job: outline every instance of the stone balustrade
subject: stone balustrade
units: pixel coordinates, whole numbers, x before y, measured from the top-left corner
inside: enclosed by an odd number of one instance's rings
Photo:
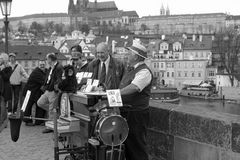
[[[240,116],[226,113],[218,113],[205,108],[201,108],[197,106],[181,106],[173,104],[165,104],[152,101],[150,103],[150,122],[147,139],[150,157],[151,160],[240,160]]]

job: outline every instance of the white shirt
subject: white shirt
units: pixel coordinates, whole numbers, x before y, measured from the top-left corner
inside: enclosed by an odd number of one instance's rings
[[[152,76],[149,70],[147,69],[143,69],[138,72],[136,74],[132,82],[131,83],[135,85],[139,89],[139,93],[140,92],[147,86],[151,83],[152,77]],[[144,64],[144,62],[141,62],[137,63],[135,66],[134,64],[134,69],[135,69],[140,65]]]
[[[56,66],[57,62],[55,62],[55,63],[51,68],[50,72],[48,76],[47,85],[49,83],[51,79],[51,75],[54,68]]]

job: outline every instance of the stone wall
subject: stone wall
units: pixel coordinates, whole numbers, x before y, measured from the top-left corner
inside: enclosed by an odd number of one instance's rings
[[[180,106],[172,104],[163,104],[152,101],[150,104],[150,112],[151,116],[150,125],[148,131],[148,145],[150,157],[151,160],[240,160],[240,116],[223,113],[217,113],[204,108],[200,108],[196,106]]]

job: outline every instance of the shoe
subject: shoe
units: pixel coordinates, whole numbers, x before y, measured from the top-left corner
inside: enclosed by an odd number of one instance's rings
[[[31,122],[26,122],[25,125],[28,126],[35,126],[35,124]]]
[[[48,133],[52,133],[54,131],[50,129],[44,129],[42,132],[43,134]]]

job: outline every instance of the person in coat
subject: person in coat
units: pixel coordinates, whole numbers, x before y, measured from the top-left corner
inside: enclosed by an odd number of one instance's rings
[[[8,106],[12,104],[8,102],[10,102],[12,98],[12,97],[10,81],[10,77],[12,73],[12,69],[9,65],[9,58],[7,54],[5,53],[1,53],[0,58],[0,83],[0,90],[1,104],[0,102],[1,108],[0,106],[1,112],[0,123],[7,119],[7,107],[9,112],[13,111],[10,109],[13,108]]]
[[[59,94],[59,90],[58,86],[60,82],[61,84],[63,72],[63,66],[59,63],[57,59],[57,55],[54,53],[48,53],[46,57],[48,65],[50,66],[50,69],[46,76],[44,87],[41,88],[44,90],[44,94],[41,95],[37,102],[37,105],[47,111],[48,111],[48,118],[51,120],[55,119],[54,118],[53,111],[55,107],[56,107],[58,103]],[[52,130],[45,128],[47,129],[43,130],[43,133],[48,133],[53,132]]]
[[[28,117],[32,115],[32,108],[35,103],[36,106],[36,110],[35,117],[38,118],[44,118],[45,112],[45,110],[44,110],[37,105],[37,101],[41,96],[43,94],[43,90],[42,92],[41,88],[44,84],[46,75],[46,72],[45,61],[43,61],[39,60],[39,66],[34,69],[30,75],[28,80],[25,86],[23,93],[23,95],[26,95],[26,93],[28,90],[32,92],[31,93],[26,109],[24,113],[24,116]],[[29,119],[26,119],[24,120],[27,126],[30,126],[39,125],[43,123],[43,121],[36,120],[34,124],[33,125],[33,121]]]
[[[123,76],[125,69],[122,63],[116,59],[113,58],[110,54],[110,48],[107,43],[102,42],[97,45],[96,59],[89,63],[87,71],[93,73],[92,78],[94,79],[98,79],[100,84],[101,85],[106,89],[117,89]]]

